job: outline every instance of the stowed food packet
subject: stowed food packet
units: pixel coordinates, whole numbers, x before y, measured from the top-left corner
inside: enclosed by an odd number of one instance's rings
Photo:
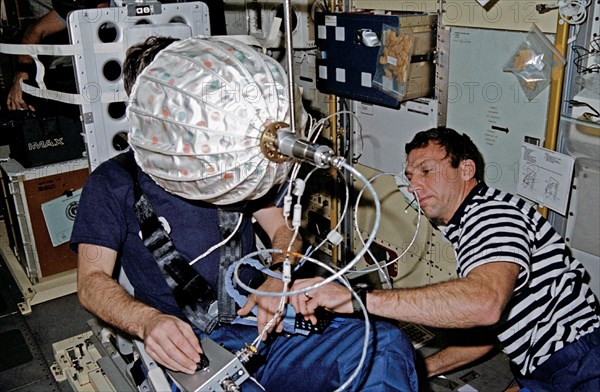
[[[381,44],[378,56],[376,71],[373,80],[373,84],[376,88],[401,101],[405,94],[409,76],[409,70],[413,48],[414,38],[410,35],[399,31],[398,28],[383,24]]]
[[[564,65],[565,59],[538,27],[534,24],[528,35],[503,67],[503,71],[513,73],[517,79],[525,96],[531,101],[550,84],[552,75],[551,75],[553,63],[553,53]]]

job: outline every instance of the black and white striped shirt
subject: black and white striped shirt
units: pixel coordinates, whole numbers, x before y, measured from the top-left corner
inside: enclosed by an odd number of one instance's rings
[[[600,326],[600,320],[596,300],[584,277],[586,273],[582,264],[571,256],[563,239],[537,210],[522,199],[480,183],[473,189],[449,223],[442,231],[453,244],[457,257],[457,272],[459,277],[466,277],[471,270],[484,264],[497,261],[512,262],[521,266],[514,293],[505,310],[497,329],[497,334],[505,352],[518,367],[523,375],[531,373],[552,354]]]

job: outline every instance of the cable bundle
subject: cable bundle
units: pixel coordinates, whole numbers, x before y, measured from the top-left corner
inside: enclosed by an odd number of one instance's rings
[[[559,14],[562,20],[569,24],[576,25],[582,24],[585,20],[587,16],[587,12],[586,8],[591,4],[591,0],[560,0],[558,3]]]

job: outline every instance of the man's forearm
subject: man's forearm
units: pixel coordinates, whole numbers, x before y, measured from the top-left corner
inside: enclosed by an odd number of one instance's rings
[[[485,308],[486,304],[478,295],[473,295],[473,291],[468,282],[460,280],[441,283],[424,287],[411,289],[376,290],[368,294],[367,300],[368,310],[372,314],[388,318],[443,328],[467,328],[489,324]]]
[[[372,292],[367,297],[368,310],[372,313],[380,316],[442,328],[464,328],[493,325],[499,321],[506,305],[512,296],[520,267],[515,263],[495,262],[480,266],[470,271],[466,277],[412,289],[400,289]]]
[[[284,261],[285,256],[289,254],[288,251],[298,254],[302,249],[302,241],[299,235],[292,239],[294,232],[290,230],[284,226],[280,226],[272,239],[272,245],[273,249],[279,249],[283,250],[283,253],[273,253],[273,265]],[[290,259],[293,265],[297,261],[297,257],[294,254],[290,255]]]
[[[78,293],[81,304],[87,309],[108,323],[114,326],[142,339],[144,339],[144,327],[150,318],[161,314],[158,310],[136,300],[130,295],[116,282],[109,276],[101,272],[96,272],[88,275],[78,283]]]
[[[425,359],[425,363],[427,372],[427,377],[431,377],[443,374],[450,371],[470,363],[482,357],[488,353],[493,349],[494,345],[484,345],[482,346],[452,346],[444,349]]]
[[[58,15],[55,10],[52,10],[45,15],[34,25],[26,30],[21,40],[21,44],[25,45],[32,44],[40,44],[44,38],[67,28],[65,21]],[[18,63],[25,64],[32,64],[33,60],[30,56],[24,55],[18,55]]]

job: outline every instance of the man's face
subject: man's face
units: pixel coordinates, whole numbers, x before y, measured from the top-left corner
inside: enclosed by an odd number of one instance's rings
[[[406,175],[415,189],[408,188],[411,192],[416,191],[419,198],[420,206],[425,215],[436,225],[446,225],[460,206],[465,197],[477,182],[473,177],[474,173],[474,164],[472,160],[461,161],[458,168],[452,168],[451,161],[444,148],[435,143],[430,142],[426,147],[412,150],[407,157]]]

